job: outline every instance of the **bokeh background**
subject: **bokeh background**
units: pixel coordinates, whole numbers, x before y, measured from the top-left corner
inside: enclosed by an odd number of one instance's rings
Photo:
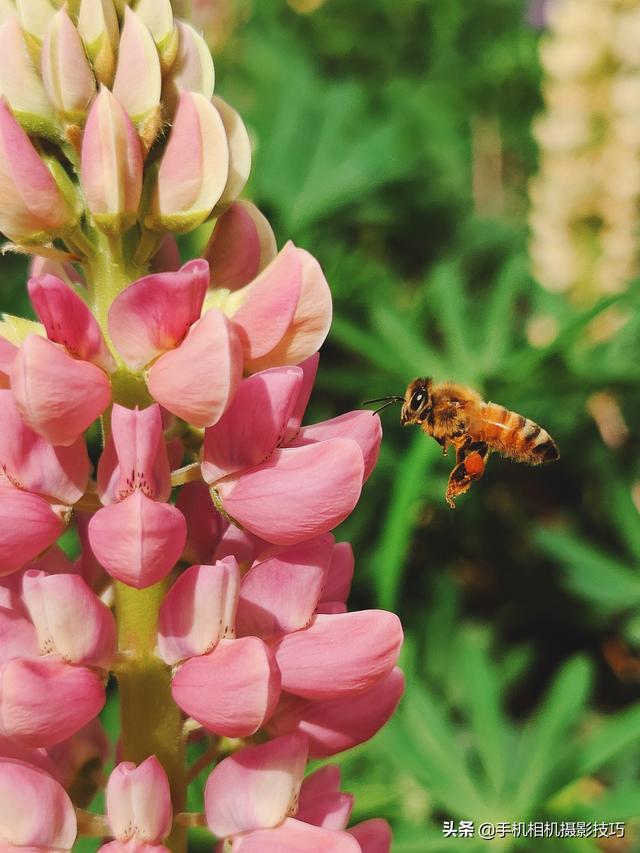
[[[394,608],[405,623],[407,691],[397,716],[373,741],[340,757],[345,787],[356,795],[355,820],[384,815],[394,825],[396,853],[499,851],[640,851],[640,395],[640,291],[637,283],[640,181],[640,0],[366,0],[193,0],[192,13],[211,39],[219,92],[241,112],[255,144],[253,175],[246,193],[268,216],[281,243],[290,238],[319,258],[333,289],[335,320],[323,354],[310,422],[355,408],[366,398],[401,393],[417,374],[457,380],[546,426],[561,447],[561,462],[538,470],[492,457],[485,476],[452,512],[443,497],[452,461],[416,429],[401,429],[395,407],[382,412],[385,433],[380,461],[354,514],[337,533],[352,542],[357,560],[352,606]],[[443,821],[626,821],[626,839],[442,839]],[[28,313],[22,259],[3,258],[3,302],[13,313]],[[210,850],[210,842],[194,833],[192,850]],[[183,243],[185,255],[198,246],[198,234]]]

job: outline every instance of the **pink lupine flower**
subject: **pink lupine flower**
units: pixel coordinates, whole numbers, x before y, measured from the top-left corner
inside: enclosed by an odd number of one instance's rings
[[[87,667],[71,665],[54,656],[46,656],[34,659],[16,657],[0,667],[0,734],[27,748],[50,746],[65,740],[85,725],[99,713],[105,702],[105,692],[102,677]]]
[[[81,0],[79,10],[77,27],[84,44],[86,52],[97,79],[106,86],[111,86],[115,69],[117,48],[120,35],[116,13],[113,3],[106,0]]]
[[[77,834],[76,818],[71,801],[61,785],[42,769],[14,759],[0,757],[0,837],[4,849],[22,849],[44,851],[48,850],[67,851],[72,848]]]
[[[358,841],[362,853],[390,853],[391,848],[392,836],[391,829],[387,821],[382,819],[370,819],[352,827],[347,831]]]
[[[22,243],[44,242],[74,226],[77,221],[77,213],[68,203],[49,170],[41,159],[26,133],[19,124],[4,99],[0,99],[0,193],[3,201],[0,211],[0,230],[15,242]],[[14,24],[8,22],[0,28],[0,48],[2,44],[1,34],[4,28]],[[4,90],[0,81],[0,92]]]
[[[338,832],[317,827],[288,817],[280,826],[269,830],[259,830],[234,838],[229,850],[233,853],[321,853],[361,853],[361,848],[353,836],[346,832]]]
[[[190,658],[179,667],[172,681],[172,694],[177,704],[188,714],[212,732],[226,737],[247,737],[255,733],[273,713],[280,696],[280,673],[272,653],[267,645],[258,637],[245,637],[237,639],[220,640],[211,653]]]
[[[54,543],[65,527],[63,508],[55,508],[44,498],[16,487],[4,476],[0,476],[0,576],[16,571]]]
[[[309,738],[310,758],[324,758],[353,747],[369,739],[385,724],[395,711],[404,690],[404,679],[400,670],[395,668],[386,677],[379,681],[369,690],[354,696],[316,700],[310,700],[284,693],[276,710],[265,727],[274,736],[296,731],[303,733]]]
[[[107,786],[107,813],[110,827],[117,840],[124,843],[130,841],[148,843],[157,842],[168,835],[171,829],[173,813],[167,776],[156,756],[151,756],[137,766],[131,762],[123,762],[117,765],[111,774]]]
[[[210,265],[212,282],[215,288],[224,288],[234,291],[248,284],[276,257],[277,249],[275,236],[268,221],[255,205],[245,200],[237,200],[218,218],[211,237],[203,255]]]
[[[354,798],[351,794],[340,792],[340,785],[341,777],[340,768],[335,765],[327,765],[306,777],[301,787],[296,819],[332,830],[342,830],[346,828],[353,808]]]
[[[194,482],[185,485],[180,489],[176,503],[177,508],[184,514],[187,524],[187,539],[182,557],[185,562],[191,564],[205,564],[212,560],[217,546],[221,539],[227,524],[219,513],[215,510],[208,489],[204,483]]]
[[[135,223],[142,190],[143,164],[140,142],[132,122],[125,109],[104,86],[96,99],[87,119],[82,140],[81,179],[87,205],[97,226],[108,233],[120,234]]]
[[[0,337],[0,389],[10,387],[10,378],[11,370],[18,348],[4,338]]]
[[[55,137],[59,131],[53,106],[48,98],[42,81],[31,59],[18,16],[12,15],[0,27],[0,55],[3,60],[0,64],[0,90],[20,124],[28,131]],[[27,148],[28,138],[13,134],[13,142],[19,142],[19,147],[12,152],[16,165],[22,163],[26,165],[35,154],[35,150]],[[3,207],[7,204],[16,204],[16,199],[11,198],[11,184],[5,188],[10,190],[8,194],[2,189]],[[55,220],[58,228],[61,223],[53,218],[54,206],[47,204],[46,224]],[[39,205],[42,201],[38,196],[36,190],[36,195],[30,199],[30,203]],[[48,191],[50,199],[54,190],[43,182],[40,186]],[[8,140],[5,131],[1,134],[4,138],[0,144],[4,147]],[[13,233],[2,227],[2,231],[8,234]],[[3,153],[4,168],[8,165]],[[7,116],[3,116],[3,125]],[[58,211],[59,217],[62,211]]]
[[[370,471],[377,456],[381,435],[379,420],[362,411],[296,432],[302,413],[297,406],[298,397],[303,389],[304,372],[300,367],[266,369],[242,382],[232,403],[218,423],[205,432],[203,478],[213,486],[214,497],[228,514],[257,536],[276,544],[294,544],[327,531],[339,524],[351,511],[358,499],[364,478]],[[294,436],[282,446],[287,435]]]
[[[98,471],[98,488],[104,506],[92,517],[88,528],[91,547],[98,560],[111,575],[137,588],[143,588],[157,582],[167,575],[182,552],[186,539],[186,523],[180,511],[166,502],[170,492],[170,474],[159,406],[155,404],[144,410],[131,410],[115,405],[112,412],[112,436],[101,458]]]
[[[215,423],[230,402],[241,376],[241,352],[235,331],[219,309],[211,309],[200,316],[209,276],[205,261],[191,261],[177,272],[153,274],[138,280],[124,290],[112,305],[109,316],[110,333],[116,347],[128,365],[138,369],[149,364],[147,383],[152,396],[170,411],[197,426],[203,427]]]
[[[287,735],[261,745],[246,747],[220,762],[209,776],[205,790],[205,809],[208,827],[219,837],[227,837],[248,831],[275,827],[283,821],[291,811],[295,811],[308,754],[307,738],[300,735]]]

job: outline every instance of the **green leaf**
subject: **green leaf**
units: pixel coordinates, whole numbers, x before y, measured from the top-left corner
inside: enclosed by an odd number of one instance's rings
[[[433,313],[437,316],[439,327],[444,337],[448,360],[459,381],[471,381],[477,377],[478,363],[468,347],[470,334],[467,299],[459,266],[456,262],[446,262],[437,266],[432,274],[429,285],[433,301]]]
[[[583,712],[591,685],[592,669],[587,659],[577,656],[564,665],[554,680],[550,689],[535,717],[525,730],[519,744],[519,761],[512,766],[518,782],[515,788],[514,811],[518,814],[534,814],[536,810],[548,796],[560,787],[564,787],[575,775],[570,778],[559,778],[558,770],[567,752],[567,739],[569,732]]]
[[[439,454],[439,447],[418,431],[405,455],[398,463],[396,479],[388,501],[388,509],[382,528],[382,533],[376,545],[372,562],[372,569],[379,605],[386,609],[396,610],[400,595],[407,554],[411,545],[412,532],[418,518],[425,481],[430,475],[433,465]]]
[[[631,707],[603,719],[598,727],[590,732],[589,736],[582,744],[580,752],[579,775],[585,775],[595,772],[621,752],[636,747],[640,737],[640,702]]]
[[[600,610],[605,611],[625,610],[640,604],[640,575],[621,562],[591,545],[583,542],[570,533],[549,529],[540,528],[534,535],[534,540],[539,547],[565,567],[568,586],[576,593],[597,603]]]
[[[514,332],[513,312],[512,305],[527,276],[527,259],[519,255],[506,263],[502,268],[495,284],[487,293],[487,305],[483,318],[485,347],[481,357],[484,372],[488,374],[498,372],[511,348]]]

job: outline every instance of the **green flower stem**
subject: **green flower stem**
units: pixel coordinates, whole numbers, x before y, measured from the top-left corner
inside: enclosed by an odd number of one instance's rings
[[[171,581],[166,580],[145,589],[139,590],[115,581],[115,612],[118,629],[118,660],[114,668],[119,689],[123,759],[139,763],[155,753],[168,775],[174,813],[184,810],[186,795],[186,754],[181,713],[171,695],[171,670],[156,654],[158,611]],[[147,271],[128,261],[121,239],[100,234],[97,249],[86,262],[89,302],[118,365],[111,377],[113,401],[129,408],[149,406],[152,401],[142,375],[130,372],[123,364],[109,337],[108,328],[108,312],[113,301],[124,288]],[[165,844],[175,853],[185,853],[187,844],[187,828],[176,824]],[[106,439],[110,432],[111,408],[103,416],[103,434]]]

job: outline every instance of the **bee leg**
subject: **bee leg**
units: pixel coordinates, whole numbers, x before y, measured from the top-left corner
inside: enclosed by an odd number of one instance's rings
[[[455,508],[454,499],[468,491],[472,483],[483,475],[489,453],[488,445],[484,442],[475,442],[468,440],[457,448],[457,463],[450,475],[446,495],[446,499],[450,507]]]

